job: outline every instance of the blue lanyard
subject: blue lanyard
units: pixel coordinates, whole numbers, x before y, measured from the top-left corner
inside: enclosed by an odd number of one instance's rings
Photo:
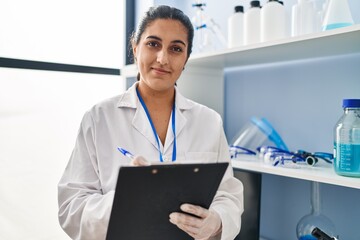
[[[152,129],[158,146],[159,155],[160,162],[164,162],[163,157],[160,148],[159,138],[156,132],[156,130],[151,118],[151,117],[145,103],[142,98],[137,88],[136,89],[137,95],[139,99],[139,100],[143,107],[150,123]],[[173,162],[176,161],[176,140],[175,121],[175,101],[172,108],[172,128],[174,136],[173,148],[172,159]]]

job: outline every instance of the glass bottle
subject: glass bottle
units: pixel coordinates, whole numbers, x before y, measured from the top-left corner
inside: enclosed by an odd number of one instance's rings
[[[311,233],[315,227],[317,227],[330,236],[335,236],[335,226],[331,220],[326,216],[321,213],[321,208],[320,187],[320,183],[312,181],[311,184],[311,212],[300,219],[297,225],[296,230],[298,240],[317,240]]]
[[[353,25],[354,23],[349,6],[347,0],[330,0],[329,4],[326,11],[325,17],[323,23],[323,30],[329,30]]]
[[[335,127],[334,134],[334,169],[337,174],[345,176],[356,177],[360,177],[360,99],[344,99],[343,102],[344,113],[337,123]]]
[[[208,20],[204,12],[205,11],[206,3],[205,3],[201,1],[196,1],[196,3],[191,5],[196,9],[195,15],[192,19],[192,22],[194,26],[195,34],[194,39],[196,43],[195,45],[197,46],[199,52],[210,51],[214,49],[211,33],[209,29]]]

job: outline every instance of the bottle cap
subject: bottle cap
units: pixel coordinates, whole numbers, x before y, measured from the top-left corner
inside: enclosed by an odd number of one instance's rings
[[[235,6],[235,12],[242,12],[243,14],[244,10],[243,6]]]
[[[251,1],[250,3],[250,7],[260,7],[260,1]]]
[[[343,108],[349,108],[353,107],[358,108],[360,107],[360,99],[343,99]]]

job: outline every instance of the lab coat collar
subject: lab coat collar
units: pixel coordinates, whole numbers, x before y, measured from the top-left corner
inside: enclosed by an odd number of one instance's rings
[[[139,82],[135,82],[126,92],[122,94],[118,102],[117,106],[120,107],[124,107],[137,108],[139,103],[138,98],[136,93],[136,89]],[[176,93],[175,95],[175,99],[176,107],[181,110],[185,110],[190,109],[194,106],[193,102],[186,98],[180,93],[176,87],[175,88]]]
[[[135,129],[136,129],[151,142],[154,147],[158,149],[157,143],[151,128],[148,124],[148,121],[144,121],[144,119],[147,119],[146,115],[144,111],[138,111],[143,108],[141,108],[141,104],[137,96],[136,89],[139,82],[135,82],[126,92],[122,94],[117,105],[120,109],[122,107],[135,108],[136,110],[132,124]],[[181,95],[177,88],[175,87],[176,95],[175,93],[176,117],[176,136],[177,138],[186,124],[187,120],[183,113],[184,109],[185,110],[191,109],[195,104],[190,100]],[[164,146],[163,147],[161,143],[160,150],[162,153],[166,155],[168,151],[172,151],[172,145],[174,138],[172,131],[171,124],[169,124],[166,139]]]

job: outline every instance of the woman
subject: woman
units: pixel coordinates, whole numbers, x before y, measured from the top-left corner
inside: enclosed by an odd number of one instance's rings
[[[74,239],[105,239],[119,167],[129,164],[129,160],[115,149],[120,146],[138,155],[130,164],[135,166],[151,164],[152,162],[177,163],[211,162],[230,161],[227,141],[223,130],[221,117],[214,111],[183,97],[176,88],[176,82],[180,76],[191,53],[194,30],[189,18],[180,10],[166,6],[151,7],[146,13],[132,37],[131,41],[134,58],[139,70],[138,81],[127,92],[96,105],[84,115],[75,146],[67,167],[59,184],[59,221],[64,230]],[[243,186],[233,175],[231,166],[229,166],[209,210],[188,203],[181,206],[182,213],[170,213],[169,221],[196,239],[233,239],[239,233],[243,206]]]

